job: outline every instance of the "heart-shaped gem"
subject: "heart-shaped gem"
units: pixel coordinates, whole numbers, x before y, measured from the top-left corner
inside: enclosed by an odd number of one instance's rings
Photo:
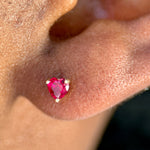
[[[59,79],[55,78],[51,78],[51,79],[46,81],[47,86],[50,93],[53,98],[54,98],[57,103],[59,102],[61,98],[62,98],[67,94],[69,89],[69,85],[70,81],[66,79],[62,78]]]

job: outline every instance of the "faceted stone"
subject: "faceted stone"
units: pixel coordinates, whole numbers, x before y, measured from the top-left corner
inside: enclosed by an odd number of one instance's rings
[[[54,99],[60,99],[64,97],[67,93],[69,89],[69,82],[66,81],[69,81],[64,79],[64,78],[59,79],[55,78],[51,78],[50,80],[46,81],[47,86],[49,91],[51,95]]]

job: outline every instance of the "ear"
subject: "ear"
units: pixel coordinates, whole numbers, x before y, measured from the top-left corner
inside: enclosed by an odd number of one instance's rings
[[[16,67],[16,72],[14,75],[18,80],[14,82],[18,92],[17,95],[22,95],[26,97],[36,105],[40,109],[44,112],[53,117],[60,119],[74,120],[79,119],[84,119],[97,114],[108,109],[109,109],[141,91],[145,88],[150,85],[150,19],[150,15],[144,16],[140,17],[136,17],[136,19],[129,21],[123,21],[108,19],[98,19],[94,18],[88,25],[90,27],[84,26],[84,32],[79,31],[77,35],[62,42],[51,42],[41,51],[34,54],[36,57],[20,66]],[[69,93],[64,97],[60,103],[56,103],[50,96],[44,81],[51,77],[60,77],[69,78],[71,82],[70,86],[71,86]],[[23,82],[26,78],[26,84],[19,84]],[[24,72],[20,75],[17,75],[19,72]],[[55,29],[59,28],[59,22],[57,28],[53,27]],[[73,28],[81,26],[72,26]],[[56,31],[58,30],[53,30],[53,34]],[[77,15],[75,13],[72,17]],[[51,35],[56,37],[55,34]],[[61,27],[61,31],[64,33]],[[81,11],[79,14],[84,12]]]

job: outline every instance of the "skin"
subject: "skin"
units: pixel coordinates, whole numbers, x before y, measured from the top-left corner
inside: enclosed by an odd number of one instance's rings
[[[149,16],[150,4],[149,0],[138,1],[118,0],[94,1],[86,0],[82,0],[78,2],[75,0],[38,0],[34,1],[22,0],[15,0],[9,1],[7,0],[0,3],[0,101],[0,149],[5,150],[9,149],[20,150],[32,149],[36,150],[47,149],[59,149],[70,150],[68,149],[89,150],[94,149],[98,141],[102,136],[107,123],[116,106],[125,100],[142,91],[150,85],[150,14]],[[51,77],[68,78],[71,80],[69,93],[57,104],[50,95],[44,82]]]

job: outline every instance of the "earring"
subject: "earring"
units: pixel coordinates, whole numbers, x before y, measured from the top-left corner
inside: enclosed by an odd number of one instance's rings
[[[55,101],[57,104],[60,100],[62,98],[68,93],[70,80],[62,78],[58,79],[54,77],[55,78],[51,78],[51,79],[46,81],[47,86],[49,91],[51,95],[55,100]]]

